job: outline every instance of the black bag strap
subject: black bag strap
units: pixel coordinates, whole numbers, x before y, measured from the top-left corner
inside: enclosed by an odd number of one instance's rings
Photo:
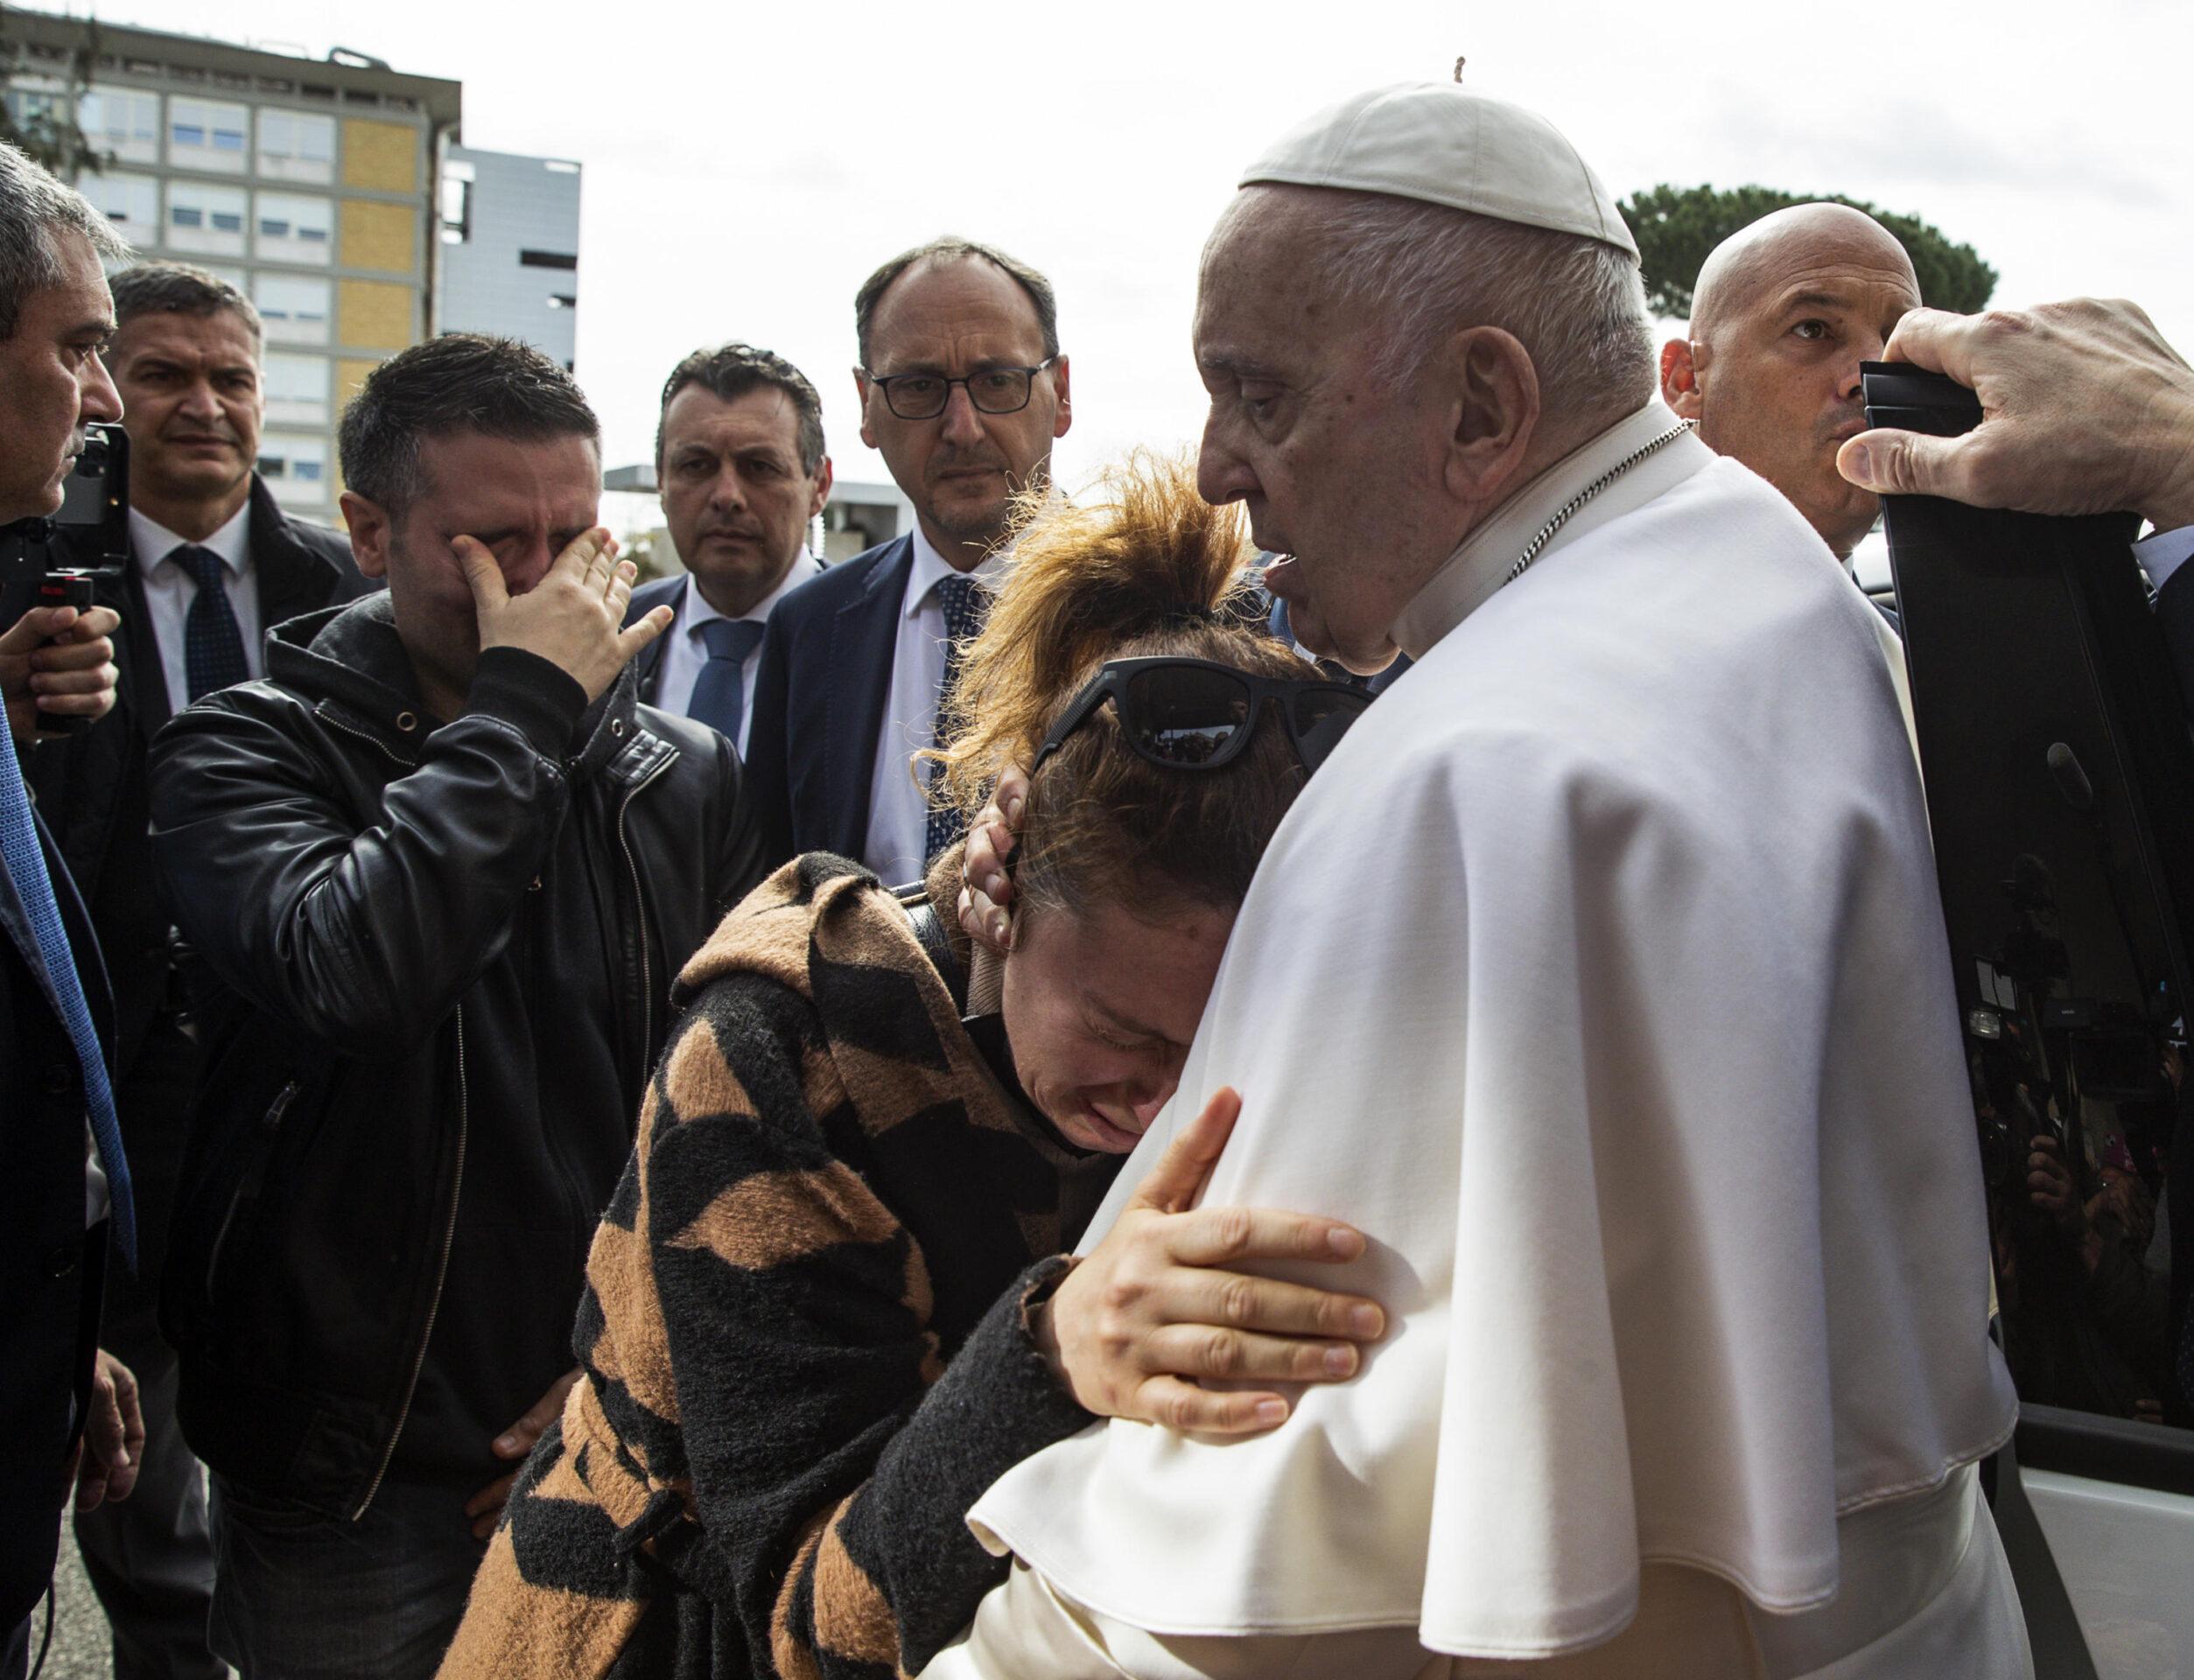
[[[2035,1675],[2051,1680],[2098,1680],[2097,1672],[2075,1612],[2035,1509],[2022,1487],[2013,1441],[2007,1441],[1984,1469],[1993,1473],[1992,1508],[1994,1522],[2015,1581],[2027,1627]]]
[[[965,966],[959,961],[924,886],[919,883],[894,890],[894,895],[908,915],[917,939],[951,996],[956,1012],[964,1017],[968,1005],[969,976]]]

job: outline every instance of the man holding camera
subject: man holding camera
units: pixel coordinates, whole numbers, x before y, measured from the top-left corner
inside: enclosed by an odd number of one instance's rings
[[[340,535],[285,517],[254,470],[263,404],[261,322],[248,298],[213,275],[179,264],[143,263],[111,280],[117,327],[108,360],[130,416],[130,566],[102,585],[102,598],[123,612],[116,719],[40,753],[30,777],[100,936],[116,1004],[116,1096],[135,1172],[141,1229],[139,1276],[109,1278],[107,1340],[137,1372],[153,1461],[130,1502],[80,1516],[76,1532],[88,1573],[114,1628],[116,1676],[214,1679],[225,1671],[206,1646],[214,1572],[201,1474],[174,1427],[175,1361],[155,1323],[160,1272],[199,1063],[171,950],[170,921],[155,892],[145,772],[150,741],[170,716],[208,692],[262,674],[264,629],[368,590]]]
[[[163,1299],[181,1360],[180,1419],[214,1475],[214,1648],[247,1673],[422,1678],[435,1672],[518,1464],[558,1413],[571,1380],[571,1331],[591,1238],[628,1157],[632,1124],[669,1026],[671,977],[763,869],[732,744],[713,731],[639,704],[629,661],[668,625],[665,607],[620,628],[634,573],[596,520],[601,485],[598,422],[564,368],[515,341],[453,333],[413,346],[377,368],[342,418],[343,507],[361,568],[388,592],[286,624],[270,643],[267,675],[182,712],[156,742],[150,769],[156,862],[192,956],[207,1065]]]
[[[100,1282],[111,1230],[126,1264],[135,1250],[130,1191],[105,1063],[112,1025],[95,939],[62,859],[32,808],[17,763],[39,740],[41,718],[98,718],[114,702],[111,609],[34,608],[0,635],[0,683],[13,745],[0,764],[0,1680],[14,1680],[28,1669],[31,1614],[51,1583],[60,1509],[73,1480],[81,1508],[130,1494],[144,1446],[134,1381],[127,1368],[96,1348]],[[100,259],[125,250],[93,206],[11,147],[0,144],[0,526],[45,520],[56,512],[89,424],[118,421],[123,407],[101,359],[114,318]]]

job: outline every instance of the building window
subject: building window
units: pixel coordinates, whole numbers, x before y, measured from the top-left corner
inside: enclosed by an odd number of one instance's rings
[[[317,114],[263,108],[257,115],[256,172],[266,178],[326,184],[333,181],[335,140],[335,119]]]
[[[160,132],[160,105],[158,94],[131,90],[95,87],[87,90],[79,102],[78,123],[95,148],[110,153],[121,163],[157,164],[159,158]]]
[[[523,266],[576,271],[578,258],[572,255],[522,248],[519,254],[519,262]]]
[[[252,297],[261,314],[267,340],[272,344],[326,344],[329,340],[333,290],[328,280],[263,270],[255,276]]]
[[[263,377],[267,423],[276,425],[323,425],[329,420],[332,363],[324,356],[276,351],[264,355]]]
[[[169,161],[176,166],[214,172],[242,174],[244,171],[249,124],[249,110],[244,105],[178,95],[169,102]]]
[[[172,251],[193,255],[243,256],[246,253],[247,194],[240,188],[180,179],[168,183],[168,214],[165,243]]]
[[[441,240],[445,244],[463,244],[470,238],[472,198],[475,175],[473,167],[470,163],[454,159],[445,164],[440,190]]]
[[[325,266],[330,263],[334,211],[333,201],[325,198],[295,194],[263,192],[256,195],[256,255],[263,259]]]
[[[325,500],[327,472],[327,441],[323,438],[269,435],[263,438],[257,469],[279,502],[312,506]]]
[[[79,178],[79,189],[126,238],[137,243],[149,243],[158,240],[158,182],[153,178],[116,172],[103,175],[83,174]]]

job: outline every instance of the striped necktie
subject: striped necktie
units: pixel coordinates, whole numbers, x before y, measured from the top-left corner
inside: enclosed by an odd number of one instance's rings
[[[979,634],[986,619],[991,596],[973,578],[957,574],[939,580],[934,587],[942,609],[947,637],[943,676],[940,689],[934,741],[942,749],[959,725],[957,689],[965,645]],[[965,814],[959,809],[931,802],[925,823],[924,870],[965,833]],[[934,788],[941,766],[932,764],[929,780]]]

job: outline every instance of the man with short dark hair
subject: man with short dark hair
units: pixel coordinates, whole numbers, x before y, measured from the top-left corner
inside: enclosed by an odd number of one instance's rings
[[[741,342],[691,352],[675,367],[663,389],[655,456],[658,488],[669,532],[687,572],[642,585],[633,593],[632,618],[664,605],[676,614],[670,632],[642,651],[636,663],[642,700],[711,724],[746,751],[761,640],[776,601],[823,570],[806,543],[807,532],[828,500],[832,468],[825,450],[819,396],[804,374],[783,358]]]
[[[97,942],[62,858],[32,807],[18,765],[40,741],[42,720],[65,715],[95,720],[113,704],[113,610],[34,607],[0,634],[0,685],[11,739],[0,748],[0,1680],[18,1680],[28,1668],[30,1615],[53,1579],[62,1505],[74,1481],[80,1508],[130,1494],[144,1445],[131,1373],[96,1347],[102,1278],[111,1234],[124,1264],[135,1250],[130,1187],[107,1072],[113,1024]],[[101,359],[114,318],[101,262],[127,250],[92,206],[13,147],[0,144],[0,526],[16,528],[54,514],[90,424],[119,420],[123,408]]]
[[[641,1096],[668,1028],[669,979],[762,870],[733,749],[719,735],[637,704],[629,661],[668,625],[664,609],[620,629],[634,572],[599,524],[599,426],[566,372],[512,340],[450,334],[404,351],[372,374],[340,423],[345,512],[361,568],[388,592],[281,626],[263,680],[223,691],[179,715],[154,745],[151,803],[161,881],[195,956],[208,1071],[192,1130],[192,1169],[175,1223],[165,1305],[181,1360],[183,1428],[214,1474],[214,1648],[247,1673],[425,1676],[434,1672],[516,1464],[556,1417],[571,1380],[571,1322],[595,1223],[622,1170]]]
[[[121,611],[119,702],[114,719],[40,752],[30,778],[88,907],[105,956],[116,1006],[116,1096],[137,1188],[141,1263],[135,1278],[118,1270],[108,1281],[107,1341],[139,1377],[151,1460],[131,1500],[80,1516],[75,1529],[88,1573],[114,1628],[116,1680],[215,1680],[226,1671],[206,1646],[214,1570],[200,1473],[174,1426],[175,1360],[156,1326],[156,1301],[199,1062],[171,950],[170,922],[154,889],[145,768],[150,741],[170,716],[207,691],[261,673],[264,627],[367,592],[342,536],[284,514],[253,469],[263,406],[260,318],[243,293],[209,273],[176,263],[141,263],[112,278],[117,329],[108,360],[129,415],[131,567],[100,583],[100,599]]]
[[[1041,274],[994,248],[949,237],[911,249],[884,264],[859,288],[855,307],[862,439],[879,451],[915,511],[915,529],[832,569],[778,606],[765,635],[747,757],[758,812],[773,858],[821,848],[862,860],[889,882],[915,880],[960,831],[955,814],[930,808],[913,758],[937,739],[940,698],[951,684],[954,648],[978,629],[988,597],[982,582],[1002,564],[1015,496],[1048,482],[1052,444],[1071,424],[1068,358],[1061,352],[1053,288]]]

